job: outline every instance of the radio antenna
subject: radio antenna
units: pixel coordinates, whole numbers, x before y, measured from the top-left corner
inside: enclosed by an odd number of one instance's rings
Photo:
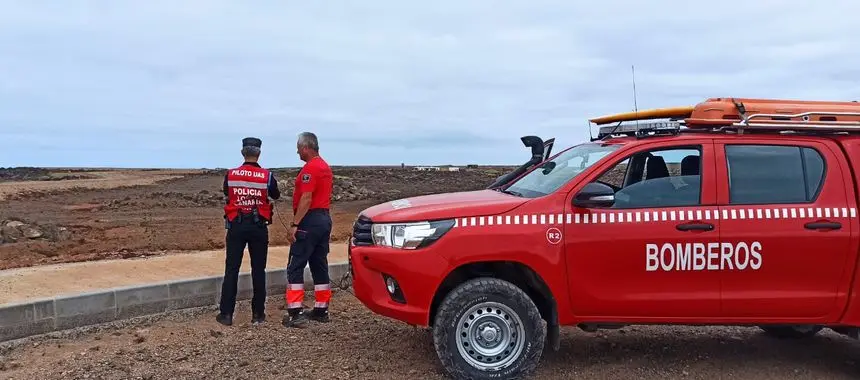
[[[635,75],[635,66],[631,64],[632,80],[633,90],[634,106],[634,110],[637,114],[636,124],[637,136],[638,134],[638,108],[636,92]]]

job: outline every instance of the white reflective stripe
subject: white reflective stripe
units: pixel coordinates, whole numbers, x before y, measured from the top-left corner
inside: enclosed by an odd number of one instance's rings
[[[302,307],[302,303],[301,302],[298,302],[294,303],[288,303],[287,306],[289,308],[298,308]]]
[[[496,228],[496,226],[519,225],[544,227],[565,224],[626,224],[642,222],[670,222],[692,220],[721,220],[734,221],[773,219],[796,219],[840,217],[857,217],[857,208],[831,206],[814,208],[786,208],[774,207],[746,208],[727,206],[722,210],[705,207],[682,210],[662,209],[643,211],[594,210],[564,214],[542,213],[514,214],[494,216],[473,216],[461,217],[454,220],[454,227],[471,227]]]
[[[304,290],[304,284],[289,284],[288,287],[289,290]]]
[[[314,305],[315,308],[323,308],[328,307],[328,303],[326,302],[315,302]]]
[[[319,285],[315,285],[314,288],[315,291],[328,290],[332,289],[331,288],[330,284],[323,284]]]
[[[242,187],[258,189],[267,189],[268,185],[269,184],[263,183],[259,183],[244,181],[228,181],[228,187]]]

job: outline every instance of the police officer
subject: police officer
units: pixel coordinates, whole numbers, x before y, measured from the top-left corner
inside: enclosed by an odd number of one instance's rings
[[[253,292],[252,303],[252,324],[258,324],[265,321],[266,278],[265,273],[268,245],[268,227],[272,219],[272,205],[270,199],[280,199],[280,194],[275,177],[271,172],[261,167],[258,162],[261,151],[261,139],[249,137],[242,140],[243,147],[241,151],[245,162],[239,167],[229,170],[224,179],[223,189],[228,201],[224,208],[227,232],[226,237],[226,250],[225,273],[221,293],[220,312],[216,318],[217,322],[230,326],[232,322],[236,299],[238,275],[246,243],[250,254],[251,272]]]
[[[319,144],[315,133],[305,132],[299,135],[297,143],[297,152],[300,158],[305,164],[296,177],[293,198],[293,209],[294,215],[288,238],[291,244],[289,261],[287,269],[288,285],[286,293],[287,311],[282,322],[286,327],[299,327],[309,319],[321,322],[329,322],[328,309],[331,296],[331,292],[327,258],[332,227],[332,221],[329,211],[333,181],[332,170],[319,154]],[[315,302],[313,310],[308,317],[303,309],[304,285],[303,271],[308,263],[313,278]]]

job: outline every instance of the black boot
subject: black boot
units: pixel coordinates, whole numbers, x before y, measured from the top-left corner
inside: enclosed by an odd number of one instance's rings
[[[265,322],[265,314],[263,313],[254,313],[252,319],[252,325],[256,325],[261,324]]]
[[[282,323],[285,327],[303,327],[308,319],[307,315],[300,309],[288,309],[288,313],[283,316]]]
[[[216,317],[216,321],[221,324],[227,326],[231,326],[232,324],[232,315],[228,314],[219,313]]]
[[[311,320],[318,321],[316,322],[326,323],[330,321],[329,317],[328,308],[314,308],[312,312],[310,313],[309,318]]]

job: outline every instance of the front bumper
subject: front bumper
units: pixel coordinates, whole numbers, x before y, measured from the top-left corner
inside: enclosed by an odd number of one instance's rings
[[[448,263],[438,255],[432,253],[432,248],[409,251],[373,246],[355,246],[350,244],[348,251],[349,268],[353,278],[353,288],[356,297],[372,311],[378,314],[417,326],[428,326],[430,309],[435,292],[447,271]],[[384,274],[393,277],[406,302],[398,302],[387,289]]]

